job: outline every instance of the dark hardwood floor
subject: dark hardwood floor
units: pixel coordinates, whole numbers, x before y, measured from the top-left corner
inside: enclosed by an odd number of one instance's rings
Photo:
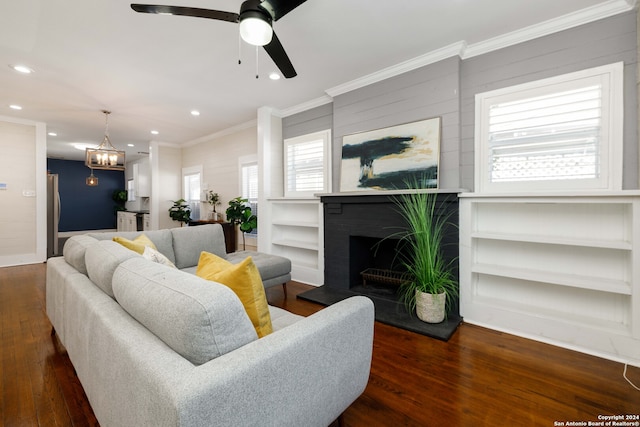
[[[372,365],[369,384],[365,392],[343,415],[343,426],[554,426],[567,421],[597,421],[599,415],[640,415],[640,392],[632,388],[622,377],[623,365],[594,357],[463,323],[450,341],[446,343],[382,324],[376,323]],[[0,426],[90,426],[98,424],[66,354],[55,337],[50,336],[50,326],[45,311],[45,264],[0,268]],[[307,316],[323,307],[296,299],[295,295],[310,287],[291,281],[286,300],[281,287],[270,288],[266,294],[270,303]],[[629,367],[628,378],[640,385],[640,368]]]

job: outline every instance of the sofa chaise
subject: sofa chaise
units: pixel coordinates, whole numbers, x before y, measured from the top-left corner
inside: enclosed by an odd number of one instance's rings
[[[111,240],[109,234],[81,235],[70,238],[65,245],[62,257],[47,260],[46,311],[59,340],[65,347],[95,414],[101,426],[328,426],[363,392],[368,380],[372,352],[374,312],[372,301],[364,297],[353,297],[333,305],[305,318],[273,306],[268,307],[273,328],[272,333],[259,339],[239,298],[227,286],[192,275],[202,251],[224,255],[224,244],[210,238],[218,233],[217,225],[146,232],[159,252],[174,262],[178,269],[155,262]],[[227,259],[236,261],[241,255],[228,254]]]

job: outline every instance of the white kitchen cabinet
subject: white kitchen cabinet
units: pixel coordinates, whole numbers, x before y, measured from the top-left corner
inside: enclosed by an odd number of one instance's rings
[[[123,232],[132,231],[137,231],[136,213],[132,212],[122,211],[117,211],[117,231]]]
[[[465,321],[605,357],[640,365],[640,274],[640,192],[621,192],[616,194],[544,196],[479,196],[472,194],[462,195],[460,201],[460,311]]]
[[[143,230],[146,231],[151,230],[151,221],[150,214],[143,214]]]

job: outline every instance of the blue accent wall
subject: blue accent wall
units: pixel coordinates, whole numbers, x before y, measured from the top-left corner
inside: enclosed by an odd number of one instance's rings
[[[90,187],[86,185],[85,181],[92,171],[81,161],[77,161],[53,159],[47,159],[47,168],[50,173],[59,175],[59,191],[61,202],[61,216],[59,226],[59,232],[108,229],[116,229],[116,215],[114,209],[115,203],[112,199],[113,190],[125,190],[125,176],[123,171],[94,170],[94,174],[99,180],[99,185],[95,187]]]

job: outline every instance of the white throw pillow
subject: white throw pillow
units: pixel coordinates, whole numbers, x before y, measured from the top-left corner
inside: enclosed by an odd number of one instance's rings
[[[158,251],[148,246],[146,246],[142,255],[145,258],[152,261],[169,267],[176,268],[176,266],[164,255]]]

